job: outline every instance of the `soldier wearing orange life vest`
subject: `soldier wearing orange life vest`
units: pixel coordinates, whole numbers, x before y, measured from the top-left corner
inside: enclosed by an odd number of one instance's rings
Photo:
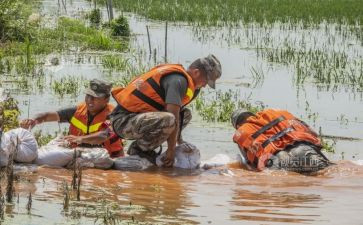
[[[154,150],[167,140],[168,146],[166,156],[163,161],[165,166],[172,166],[174,161],[174,151],[176,144],[182,142],[180,135],[182,129],[188,124],[191,119],[191,114],[189,109],[185,108],[197,95],[199,90],[207,85],[215,89],[215,82],[221,75],[221,66],[219,61],[214,55],[210,55],[196,60],[186,69],[180,64],[166,64],[157,66],[138,77],[125,87],[116,88],[111,92],[118,105],[111,115],[111,118],[114,131],[121,137],[127,139],[135,140],[130,146],[127,153],[131,155],[136,154],[142,157],[146,157],[150,161],[155,163],[156,154]]]
[[[111,157],[124,156],[122,140],[115,134],[113,132],[111,128],[107,122],[109,114],[113,111],[114,107],[109,101],[111,88],[111,84],[100,80],[95,79],[90,81],[90,88],[86,89],[85,94],[85,101],[76,106],[60,110],[56,112],[48,112],[37,115],[34,119],[27,119],[20,122],[21,126],[26,129],[34,127],[37,124],[54,121],[63,122],[70,122],[69,135],[64,138],[74,144],[72,146],[91,147],[103,147],[107,149]]]
[[[233,139],[238,145],[240,149],[243,166],[249,169],[256,169],[260,171],[267,167],[273,169],[284,169],[297,172],[305,173],[314,172],[324,168],[331,164],[329,161],[320,151],[322,147],[317,134],[307,125],[302,121],[298,119],[288,112],[283,110],[267,109],[255,114],[238,110],[233,113],[231,117],[232,124],[236,130]]]

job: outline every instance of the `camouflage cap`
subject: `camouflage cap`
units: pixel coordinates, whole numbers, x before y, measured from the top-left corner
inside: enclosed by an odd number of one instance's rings
[[[208,84],[211,88],[215,89],[215,83],[217,79],[221,77],[221,65],[219,60],[212,54],[211,54],[206,57],[202,58],[200,58],[201,62],[202,66],[203,65],[206,72],[207,80]]]
[[[84,93],[88,95],[90,95],[94,97],[106,97],[110,96],[111,88],[112,88],[112,84],[108,82],[96,79],[94,79],[90,81],[90,83],[89,88],[86,89]]]

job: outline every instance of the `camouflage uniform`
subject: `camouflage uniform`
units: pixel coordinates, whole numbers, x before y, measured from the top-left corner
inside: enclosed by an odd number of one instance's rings
[[[320,151],[317,147],[309,144],[300,143],[291,148],[286,150],[280,151],[272,157],[270,159],[267,164],[267,167],[271,169],[282,169],[295,172],[304,173],[316,172],[317,171],[323,169],[332,164]]]
[[[174,115],[168,112],[148,112],[144,113],[140,113],[118,114],[112,117],[114,130],[121,138],[135,140],[129,148],[128,153],[131,155],[136,154],[137,148],[143,151],[151,151],[155,149],[168,139],[170,135],[174,130],[176,126],[176,123]],[[186,108],[182,108],[181,113],[180,120],[183,120],[182,125],[183,130],[192,119],[191,111]]]

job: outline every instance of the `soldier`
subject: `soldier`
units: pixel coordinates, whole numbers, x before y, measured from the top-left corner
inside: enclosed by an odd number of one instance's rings
[[[54,121],[70,123],[69,132],[69,136],[64,138],[74,144],[74,146],[89,147],[97,147],[102,146],[107,149],[111,157],[123,156],[123,149],[122,140],[115,135],[112,134],[107,123],[108,117],[114,108],[114,106],[109,103],[111,87],[112,85],[104,81],[94,79],[90,81],[90,87],[85,90],[85,102],[81,103],[77,106],[64,109],[58,111],[41,113],[34,118],[21,121],[20,126],[26,129],[31,128],[40,123]]]
[[[142,157],[146,157],[150,161],[155,164],[155,159],[157,154],[154,150],[167,140],[168,147],[163,161],[165,167],[173,166],[176,143],[182,143],[181,130],[188,124],[192,117],[189,109],[185,108],[197,95],[200,89],[208,84],[211,88],[215,88],[215,82],[221,75],[221,66],[219,61],[213,54],[206,57],[195,60],[186,70],[183,66],[176,64],[167,64],[156,66],[146,73],[139,76],[124,88],[116,88],[111,92],[118,105],[111,115],[113,130],[122,138],[135,140],[130,146],[128,150],[128,154],[133,155],[137,154]]]
[[[317,134],[306,124],[302,121],[298,119],[288,112],[283,110],[267,109],[255,114],[241,110],[235,111],[231,117],[232,124],[236,131],[233,138],[234,142],[238,144],[241,153],[243,166],[251,170],[262,170],[267,167],[273,169],[284,169],[297,172],[304,173],[314,172],[324,168],[331,164],[327,158],[321,152],[322,146]]]

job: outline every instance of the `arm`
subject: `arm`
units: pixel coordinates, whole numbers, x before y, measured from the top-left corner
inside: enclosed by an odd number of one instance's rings
[[[109,132],[108,130],[105,130],[83,136],[79,136],[69,135],[63,138],[66,140],[72,143],[81,144],[89,144],[94,145],[103,144],[109,137]]]
[[[168,145],[168,149],[167,149],[165,158],[163,159],[164,165],[164,166],[169,167],[170,167],[174,164],[175,149],[179,132],[179,128],[180,124],[179,120],[180,106],[178,105],[171,104],[167,104],[166,107],[166,111],[171,113],[174,115],[176,124],[174,131],[172,132],[167,141]]]
[[[35,125],[40,124],[44,122],[46,122],[59,121],[60,119],[59,114],[56,112],[44,112],[46,113],[41,113],[35,116],[35,118],[31,119],[27,119],[23,120],[20,122],[20,126],[25,129],[33,128]]]

